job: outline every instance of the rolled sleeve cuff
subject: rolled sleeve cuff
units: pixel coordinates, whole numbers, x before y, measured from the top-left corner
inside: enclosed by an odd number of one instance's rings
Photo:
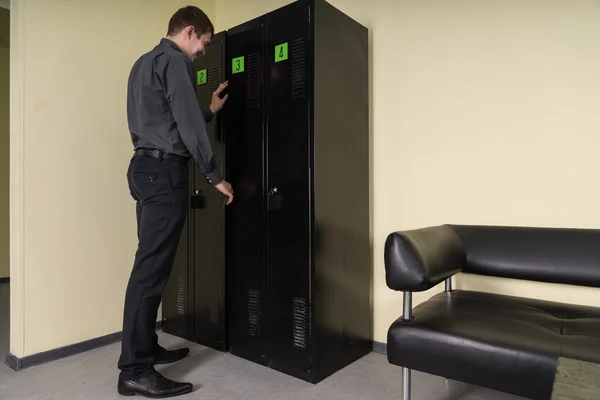
[[[214,115],[212,111],[209,107],[203,109],[203,113],[205,120],[206,124],[207,123],[211,122],[214,117]]]
[[[209,184],[214,185],[215,185],[219,184],[222,180],[222,179],[219,172],[216,170],[209,173],[204,174],[205,178]]]

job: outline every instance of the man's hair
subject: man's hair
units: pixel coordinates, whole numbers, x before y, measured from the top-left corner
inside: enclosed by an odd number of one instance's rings
[[[188,26],[193,26],[198,37],[205,33],[214,34],[214,27],[208,16],[199,8],[194,6],[185,6],[187,7],[180,8],[171,18],[169,22],[167,35],[172,36],[176,35]]]

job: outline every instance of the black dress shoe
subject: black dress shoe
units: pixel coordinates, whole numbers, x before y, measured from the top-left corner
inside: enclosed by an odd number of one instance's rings
[[[161,348],[157,353],[154,358],[154,364],[166,364],[175,362],[180,360],[184,358],[190,352],[190,348],[184,348],[173,350],[168,350]]]
[[[153,372],[152,374],[137,380],[131,380],[119,379],[118,384],[118,393],[124,396],[132,396],[139,395],[150,398],[157,399],[178,396],[192,392],[194,386],[190,383],[183,383],[175,382],[164,377],[157,372]]]

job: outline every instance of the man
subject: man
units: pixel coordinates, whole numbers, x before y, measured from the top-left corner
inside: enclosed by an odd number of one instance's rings
[[[227,205],[233,200],[233,191],[230,184],[222,179],[216,167],[213,153],[206,130],[206,124],[223,106],[228,96],[220,97],[228,82],[222,83],[213,95],[210,110],[200,110],[195,93],[195,75],[193,62],[199,53],[203,53],[214,32],[212,23],[203,11],[196,7],[188,6],[177,11],[169,21],[167,36],[152,50],[136,61],[129,76],[127,99],[128,122],[135,153],[130,163],[127,175],[130,192],[136,203],[139,244],[125,298],[122,349],[118,365],[121,370],[117,387],[119,394],[131,396],[136,394],[154,398],[170,397],[191,392],[194,387],[189,383],[180,383],[169,380],[155,371],[153,365],[178,361],[188,354],[189,349],[167,350],[159,346],[155,328],[158,309],[165,286],[169,277],[188,208],[187,161],[192,157],[209,183],[228,197]]]

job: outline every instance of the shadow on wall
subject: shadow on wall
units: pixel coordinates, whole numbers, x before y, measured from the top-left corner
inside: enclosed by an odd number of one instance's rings
[[[9,158],[10,154],[9,145],[9,81],[10,33],[10,11],[4,8],[0,8],[0,279],[9,277],[10,272],[9,267]]]
[[[10,317],[9,301],[10,297],[10,288],[8,284],[4,284],[0,283],[0,362],[4,363],[6,356],[9,352],[10,346],[10,323],[9,325]]]

